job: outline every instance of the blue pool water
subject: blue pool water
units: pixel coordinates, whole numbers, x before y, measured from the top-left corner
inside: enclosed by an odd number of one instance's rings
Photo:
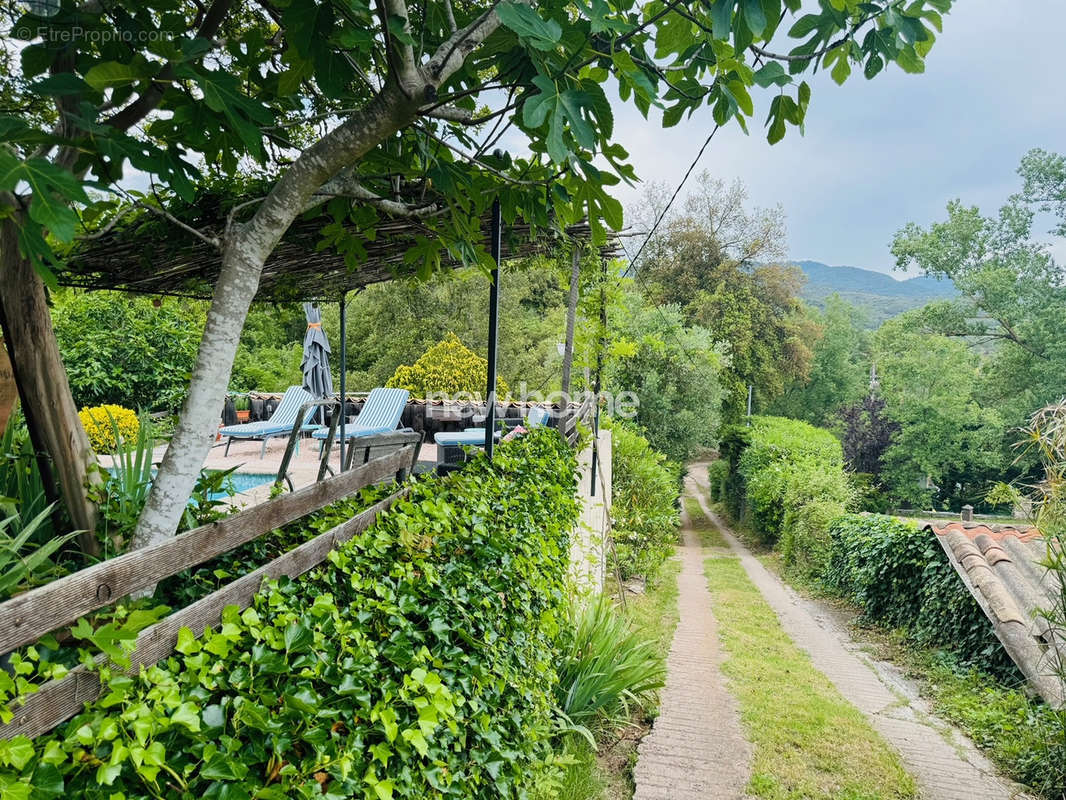
[[[276,478],[276,474],[256,473],[232,473],[226,481],[233,487],[235,494],[242,494],[262,485],[273,482]],[[211,500],[218,500],[227,498],[230,494],[226,491],[212,492],[208,495]],[[112,467],[108,470],[114,475],[117,471]]]
[[[276,478],[276,474],[246,473],[234,473],[229,476],[229,481],[232,485],[236,493],[240,494],[251,490],[261,485],[273,482]],[[211,493],[211,499],[218,499],[226,496],[226,493]]]

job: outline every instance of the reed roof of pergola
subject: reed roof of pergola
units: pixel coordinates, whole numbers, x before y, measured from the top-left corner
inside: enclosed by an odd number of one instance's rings
[[[84,241],[75,247],[56,277],[61,285],[92,290],[116,290],[144,294],[210,298],[222,262],[219,252],[201,239],[166,221],[148,215],[141,223],[118,227],[91,241]],[[414,276],[417,269],[403,258],[418,236],[436,235],[418,220],[391,218],[379,220],[372,234],[359,236],[367,254],[355,269],[350,269],[341,253],[332,248],[319,250],[323,219],[296,220],[264,265],[256,301],[331,300],[374,283]],[[567,240],[590,241],[592,232],[586,221],[566,228],[565,235],[556,230],[535,230],[526,222],[519,220],[503,228],[501,261],[553,253]],[[600,250],[602,257],[613,258],[621,254],[617,240],[611,239]],[[211,223],[196,226],[206,235],[218,235],[225,221],[220,218],[213,230]],[[463,264],[444,251],[441,266],[456,268]],[[485,242],[488,238],[490,221],[486,214],[480,222]]]

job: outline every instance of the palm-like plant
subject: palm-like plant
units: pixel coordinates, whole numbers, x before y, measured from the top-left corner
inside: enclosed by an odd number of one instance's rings
[[[33,546],[33,539],[39,528],[47,525],[53,506],[49,505],[28,522],[15,513],[0,520],[0,600],[6,599],[20,589],[54,576],[56,568],[50,557],[71,538],[76,535],[78,531],[51,538],[42,545]],[[9,534],[8,529],[15,531],[14,535]]]
[[[556,700],[560,710],[575,724],[593,728],[608,723],[623,723],[634,709],[647,703],[663,685],[666,671],[664,661],[655,644],[642,638],[631,626],[627,618],[618,612],[608,598],[602,596],[584,601],[573,601],[569,611],[569,624],[561,636],[562,650]]]

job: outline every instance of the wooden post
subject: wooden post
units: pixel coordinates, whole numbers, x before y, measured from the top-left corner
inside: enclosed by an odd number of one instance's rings
[[[17,216],[0,221],[0,323],[33,446],[40,455],[37,463],[47,465],[44,453],[51,457],[51,469],[41,471],[44,482],[53,492],[56,481],[68,513],[76,529],[82,530],[78,541],[86,555],[99,556],[99,546],[95,533],[98,509],[87,497],[87,485],[101,481],[98,473],[88,468],[96,462],[77,413],[55,336],[42,280],[30,262],[21,255],[18,246]]]
[[[489,302],[487,369],[487,406],[485,422],[485,451],[490,461],[493,457],[495,426],[495,414],[497,379],[497,362],[499,318],[499,286],[501,251],[501,236],[502,226],[500,200],[495,198],[492,205],[490,240],[490,253],[494,262],[491,279]]]
[[[577,306],[579,298],[581,251],[579,242],[575,240],[572,245],[571,256],[571,272],[567,308],[562,373],[561,390],[564,398],[568,398],[571,388],[571,374],[573,358],[573,351]]]
[[[6,346],[0,345],[0,436],[4,433],[11,414],[14,408],[14,404],[17,399],[17,389],[9,358],[6,350]]]

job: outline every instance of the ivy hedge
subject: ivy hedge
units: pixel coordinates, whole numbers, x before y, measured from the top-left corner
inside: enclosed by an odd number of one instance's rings
[[[822,577],[825,587],[858,605],[867,620],[891,627],[903,629],[911,640],[920,645],[941,648],[954,654],[959,662],[1001,674],[1013,674],[1013,666],[999,642],[982,610],[961,581],[936,539],[915,524],[884,515],[850,514],[836,519],[830,526],[831,554]]]
[[[748,525],[766,545],[780,545],[786,563],[812,573],[820,571],[829,555],[828,526],[834,518],[846,512],[853,495],[845,472],[841,443],[829,432],[797,420],[778,417],[754,417],[750,426],[736,426],[723,433],[720,453],[728,468],[718,468],[711,473],[712,490],[725,501],[733,516]]]
[[[622,422],[611,422],[612,438],[612,531],[616,546],[618,565],[622,578],[628,578],[636,575],[653,576],[672,552],[679,539],[679,500],[681,481],[680,466],[652,447],[648,440]]]
[[[0,744],[0,794],[5,798],[85,797],[112,800],[163,797],[230,800],[294,798],[528,798],[554,769],[549,741],[557,724],[552,699],[557,680],[555,638],[562,619],[570,532],[578,518],[575,459],[556,432],[543,429],[498,447],[493,464],[482,458],[447,476],[415,479],[409,496],[360,536],[335,549],[328,562],[299,579],[265,585],[248,610],[226,609],[221,625],[196,638],[183,630],[174,656],[134,677],[103,669],[106,693],[70,722],[32,742],[23,738]]]

